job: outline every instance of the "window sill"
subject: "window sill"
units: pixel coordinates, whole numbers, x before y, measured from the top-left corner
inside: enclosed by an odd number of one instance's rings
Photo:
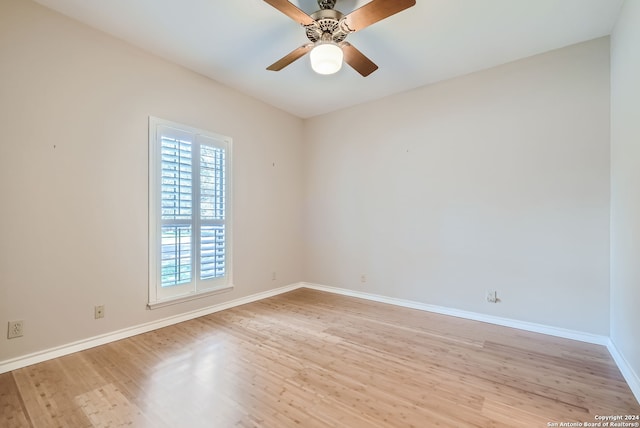
[[[198,293],[191,294],[184,296],[162,300],[155,302],[149,302],[146,308],[151,310],[181,303],[215,295],[230,291],[234,289],[234,285],[227,285],[225,286],[205,291]]]

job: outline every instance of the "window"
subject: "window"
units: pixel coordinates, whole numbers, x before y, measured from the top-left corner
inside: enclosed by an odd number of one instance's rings
[[[232,287],[231,264],[231,138],[150,117],[149,126],[149,308],[192,298]]]

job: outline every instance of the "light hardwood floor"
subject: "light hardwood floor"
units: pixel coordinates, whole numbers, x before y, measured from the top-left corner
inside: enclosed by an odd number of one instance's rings
[[[305,289],[299,290],[0,375],[0,427],[291,427],[400,427],[463,426],[492,427],[547,427],[556,422],[597,422],[596,415],[640,415],[640,408],[605,347],[599,346]]]

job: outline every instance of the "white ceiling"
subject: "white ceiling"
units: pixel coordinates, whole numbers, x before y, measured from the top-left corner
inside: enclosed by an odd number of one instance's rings
[[[307,56],[300,59],[279,72],[266,71],[266,67],[295,48],[307,42],[303,27],[261,0],[35,0],[41,4],[129,42],[139,47],[303,118],[310,117],[547,51],[610,34],[624,0],[417,0],[417,5],[351,35],[346,39],[377,64],[380,68],[365,79],[346,65],[336,75],[322,76],[311,71]],[[338,0],[335,8],[346,14],[368,2],[368,0]],[[316,0],[291,0],[295,4],[309,14],[318,9]]]

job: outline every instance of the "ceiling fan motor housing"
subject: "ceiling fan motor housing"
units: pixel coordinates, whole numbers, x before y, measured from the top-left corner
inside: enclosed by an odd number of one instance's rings
[[[337,43],[343,41],[351,31],[346,26],[344,23],[344,15],[339,11],[332,9],[322,9],[310,15],[315,22],[309,25],[305,26],[306,36],[310,41],[315,43],[323,39],[323,35],[326,34],[330,35],[332,41]]]

